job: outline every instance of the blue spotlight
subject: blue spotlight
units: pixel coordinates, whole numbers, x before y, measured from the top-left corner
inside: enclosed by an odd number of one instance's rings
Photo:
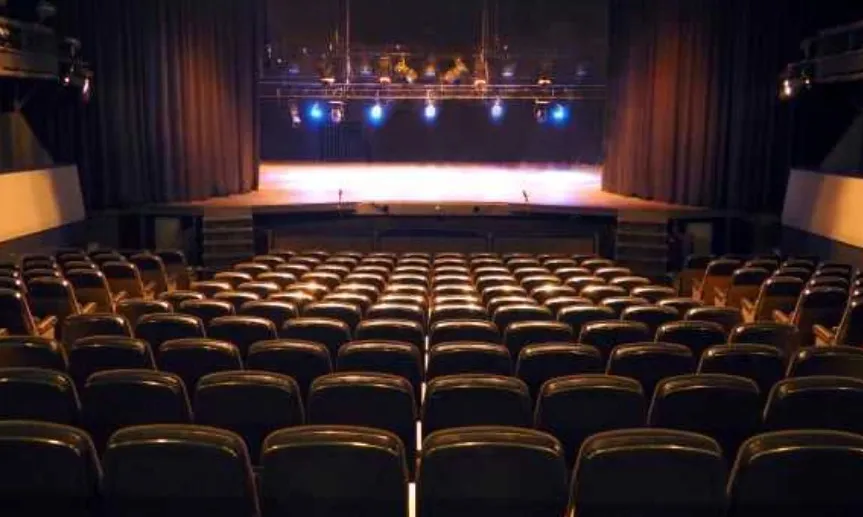
[[[384,114],[384,109],[380,102],[377,102],[368,109],[368,119],[370,124],[375,125],[380,125],[383,121],[385,113]]]
[[[568,120],[569,116],[569,110],[567,106],[560,104],[555,104],[552,108],[550,116],[552,122],[558,125],[564,124]]]
[[[438,110],[434,103],[430,100],[428,100],[425,106],[423,113],[425,119],[430,122],[435,120],[438,114]]]
[[[496,121],[501,120],[504,114],[504,108],[501,99],[497,98],[494,102],[491,108],[490,113],[492,119]]]
[[[316,103],[312,103],[308,109],[308,118],[315,122],[320,122],[324,117],[324,111],[318,102],[314,102]]]

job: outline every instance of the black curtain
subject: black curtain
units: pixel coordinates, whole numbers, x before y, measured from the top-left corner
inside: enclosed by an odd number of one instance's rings
[[[263,45],[263,10],[258,0],[78,0],[75,26],[82,39],[85,58],[91,62],[95,73],[94,94],[90,104],[75,110],[81,124],[73,134],[65,134],[66,145],[58,143],[60,156],[79,165],[87,204],[92,208],[125,207],[150,203],[194,200],[249,191],[256,187],[258,166],[259,116],[257,98],[259,55]]]
[[[609,112],[606,127],[606,166],[602,184],[606,191],[649,199],[721,209],[771,211],[780,210],[788,171],[789,109],[778,101],[778,77],[785,64],[796,57],[798,44],[788,22],[793,2],[740,0],[612,0],[610,15],[610,61]]]

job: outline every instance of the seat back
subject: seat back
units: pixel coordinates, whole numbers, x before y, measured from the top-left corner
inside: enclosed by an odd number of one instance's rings
[[[726,457],[734,457],[741,444],[760,429],[762,402],[762,397],[756,383],[748,378],[717,374],[699,374],[678,376],[664,379],[657,385],[648,416],[648,426],[683,430],[704,434],[716,440],[720,445]]]
[[[863,349],[855,347],[841,346],[829,346],[827,347],[814,347],[802,348],[792,357],[787,369],[787,378],[821,375],[851,377],[863,380]]]
[[[118,369],[155,369],[155,362],[148,343],[142,340],[121,336],[95,336],[81,339],[72,344],[69,353],[69,373],[79,390],[83,389],[89,376],[97,372]]]
[[[240,353],[241,357],[246,357],[252,344],[257,342],[275,340],[278,336],[276,327],[271,320],[252,316],[225,316],[212,319],[207,328],[207,334],[210,338],[227,342],[236,346]]]
[[[507,348],[501,345],[488,343],[462,341],[456,342],[441,343],[431,347],[428,360],[427,375],[428,379],[449,375],[468,374],[487,374],[508,376],[512,374],[512,358]]]
[[[744,266],[733,273],[725,298],[725,306],[733,308],[741,308],[743,299],[755,299],[757,296],[763,282],[767,279],[770,274],[769,270],[756,267],[748,267]]]
[[[571,342],[573,337],[571,328],[566,323],[555,321],[520,321],[512,323],[506,328],[504,336],[504,342],[513,357],[517,358],[522,350],[528,345],[553,342]]]
[[[101,479],[101,469],[92,443],[86,432],[73,427],[44,422],[12,420],[0,422],[0,504],[5,515],[61,515],[73,517],[85,517],[96,514],[98,510],[98,496]]]
[[[297,382],[303,401],[307,400],[308,391],[312,382],[317,378],[332,372],[331,359],[326,345],[315,342],[296,340],[276,340],[255,343],[250,348],[245,364],[248,369],[266,371],[283,374],[291,377]]]
[[[35,321],[31,312],[29,304],[26,297],[19,291],[4,288],[0,288],[0,328],[6,329],[9,334],[14,335],[35,336],[37,333]]]
[[[31,310],[34,316],[41,319],[52,316],[58,317],[58,329],[62,329],[62,323],[68,316],[80,313],[79,304],[71,284],[67,280],[50,277],[43,277],[31,280],[28,284],[27,289]]]
[[[732,471],[728,488],[729,506],[727,516],[732,517],[751,517],[767,515],[800,515],[814,511],[826,515],[859,515],[863,510],[863,498],[857,481],[863,473],[863,437],[850,433],[819,430],[796,430],[767,433],[752,437],[742,446]]]
[[[191,423],[191,409],[184,384],[179,377],[171,373],[146,370],[112,370],[95,373],[89,377],[81,393],[83,426],[91,435],[98,450],[102,451],[109,438],[116,430],[134,425],[164,423]]]
[[[615,320],[615,314],[613,310],[607,307],[588,305],[574,305],[561,308],[557,316],[558,320],[567,324],[573,329],[573,336],[579,337],[585,326],[590,323],[611,320]]]
[[[112,292],[118,294],[124,291],[130,298],[142,298],[145,296],[144,289],[144,285],[139,271],[135,264],[129,262],[112,261],[101,264],[101,269],[107,280]]]
[[[678,278],[679,288],[680,295],[688,297],[692,295],[693,289],[693,280],[700,280],[704,277],[708,264],[712,261],[714,257],[707,255],[689,255],[686,259],[682,270]]]
[[[839,324],[833,344],[849,346],[863,346],[863,299],[856,298],[849,301],[847,307]]]
[[[594,347],[587,345],[576,345],[569,343],[543,343],[530,345],[521,350],[516,367],[516,375],[527,384],[533,401],[537,397],[544,383],[555,378],[581,374],[594,374],[603,373],[605,368],[600,351]]]
[[[703,435],[681,431],[662,429],[630,429],[600,433],[587,439],[581,449],[573,476],[570,510],[581,517],[594,517],[614,515],[660,516],[665,515],[695,515],[709,517],[722,517],[725,507],[725,487],[727,479],[727,469],[720,446],[713,440]]]
[[[425,334],[422,325],[416,322],[407,320],[371,319],[366,319],[359,324],[356,328],[355,336],[357,340],[372,341],[399,341],[409,343],[421,350],[424,346],[425,342]]]
[[[695,321],[710,322],[718,324],[722,327],[726,335],[735,327],[743,322],[743,316],[739,308],[733,307],[694,307],[683,314],[686,321]]]
[[[134,328],[141,317],[148,314],[164,314],[173,312],[171,305],[166,301],[137,299],[133,298],[120,301],[116,305],[116,313],[126,318],[130,324]]]
[[[813,326],[817,324],[830,328],[837,326],[842,318],[848,297],[847,289],[835,287],[807,287],[801,294],[793,314],[792,323],[799,329],[801,345],[805,346],[814,345],[814,335]]]
[[[769,393],[775,383],[779,381],[784,375],[785,358],[782,352],[774,346],[755,344],[735,344],[733,345],[719,345],[710,347],[702,354],[698,368],[698,373],[707,374],[724,374],[748,378],[757,383],[763,399]]]
[[[654,305],[636,305],[624,309],[621,314],[622,321],[632,321],[642,323],[648,327],[651,335],[655,335],[658,329],[665,324],[680,319],[680,315],[676,308]]]
[[[67,368],[67,357],[64,349],[61,344],[53,339],[28,336],[8,336],[0,338],[0,368],[13,367],[23,367],[42,368],[64,372]]]
[[[256,491],[248,454],[241,437],[229,431],[199,425],[162,424],[131,427],[119,430],[111,439],[104,454],[104,495],[107,509],[111,514],[164,515],[252,516],[258,514]]]
[[[36,368],[22,368],[0,368],[0,420],[37,420],[69,425],[78,425],[80,406],[74,382],[64,373]]]
[[[346,515],[362,517],[405,517],[408,513],[408,480],[404,445],[394,434],[381,430],[362,427],[334,426],[307,426],[279,430],[268,437],[263,447],[260,489],[263,515],[314,515],[322,517],[340,517]]]
[[[135,327],[135,337],[146,340],[150,345],[154,353],[158,352],[163,343],[173,340],[191,338],[203,338],[205,334],[204,325],[200,318],[185,314],[172,314],[150,314],[142,316]]]
[[[64,343],[68,345],[72,344],[81,339],[93,336],[117,336],[132,337],[132,330],[128,321],[122,316],[106,313],[97,313],[93,314],[80,314],[67,317],[64,322],[62,334]]]
[[[531,403],[528,389],[525,383],[517,378],[480,374],[464,374],[436,378],[428,382],[422,416],[423,432],[426,437],[438,430],[459,427],[491,425],[530,427],[532,419]]]
[[[606,373],[619,376],[633,378],[640,382],[646,395],[651,397],[657,384],[662,380],[666,378],[694,372],[696,363],[691,350],[684,345],[668,343],[634,343],[621,345],[614,348],[608,362]]]
[[[701,280],[700,288],[694,293],[694,297],[699,299],[707,305],[713,305],[715,301],[715,293],[716,289],[726,290],[730,286],[734,271],[740,267],[740,261],[732,259],[716,259],[709,263]]]
[[[174,282],[169,281],[167,270],[163,261],[158,255],[147,253],[142,253],[131,256],[130,260],[139,270],[142,281],[146,284],[153,284],[157,295],[165,292],[174,287]]]
[[[563,444],[568,467],[573,467],[578,452],[582,444],[587,437],[603,431],[640,427],[645,424],[648,402],[639,381],[628,378],[597,374],[583,374],[552,379],[543,384],[538,396],[535,414],[535,427],[556,436]]]
[[[242,368],[241,356],[238,347],[228,342],[205,338],[188,338],[167,341],[163,343],[157,354],[157,363],[160,370],[174,373],[181,378],[189,391],[193,393],[199,380],[204,376],[212,373],[225,371],[238,370]]]
[[[773,312],[777,310],[790,313],[794,308],[805,284],[804,280],[790,276],[778,276],[774,275],[763,283],[756,300],[754,312],[754,321],[771,321]]]
[[[420,394],[423,377],[422,355],[419,348],[414,344],[401,341],[355,341],[347,343],[339,349],[336,364],[336,370],[342,372],[375,372],[395,375],[405,379],[413,386],[415,400],[421,400]]]
[[[464,517],[477,515],[555,517],[563,514],[566,497],[566,469],[561,444],[551,436],[535,430],[506,427],[475,427],[446,430],[436,433],[425,440],[417,489],[419,515],[431,517]]]
[[[208,374],[199,380],[194,397],[194,410],[196,423],[227,429],[236,433],[243,438],[250,453],[252,463],[258,464],[264,440],[269,434],[279,429],[303,424],[304,420],[303,402],[296,382],[290,377],[275,373],[255,371],[228,371]]]
[[[800,338],[799,331],[794,325],[770,322],[745,323],[734,328],[729,336],[729,344],[764,344],[774,346],[788,358],[800,347]]]
[[[351,339],[350,327],[342,321],[325,318],[318,318],[302,317],[287,321],[279,333],[281,338],[293,340],[310,341],[324,344],[328,348],[331,358],[335,358],[340,347]]]
[[[656,341],[683,345],[690,349],[694,357],[698,359],[706,349],[712,346],[727,343],[727,333],[721,325],[717,323],[704,321],[678,321],[665,324],[659,328],[656,334]]]
[[[583,326],[577,342],[596,347],[602,354],[604,362],[608,359],[614,347],[622,344],[650,342],[653,338],[648,327],[641,323],[630,321],[594,321]]]
[[[777,383],[770,393],[764,411],[764,424],[767,429],[774,430],[807,429],[829,429],[846,431],[863,434],[863,380],[848,377],[814,376],[785,379]]]
[[[199,318],[203,325],[207,326],[214,319],[218,317],[235,315],[234,305],[227,301],[223,300],[204,299],[202,300],[189,300],[181,302],[178,312]],[[258,302],[249,302],[253,304]]]
[[[300,315],[296,306],[287,302],[270,300],[256,301],[248,302],[242,305],[239,312],[240,316],[249,316],[267,319],[272,322],[274,326],[277,330],[282,328],[285,322]]]
[[[454,320],[438,322],[432,325],[429,335],[429,345],[433,346],[440,343],[460,341],[485,342],[497,344],[501,342],[501,338],[500,333],[496,325],[492,322],[484,320]]]

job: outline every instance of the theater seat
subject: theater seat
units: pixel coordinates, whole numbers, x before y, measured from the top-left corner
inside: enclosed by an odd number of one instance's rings
[[[234,315],[235,313],[234,305],[227,301],[210,299],[202,300],[189,300],[181,303],[178,312],[199,318],[205,327],[214,319],[220,317]],[[250,302],[254,304],[259,302]]]
[[[101,470],[93,445],[87,433],[74,427],[43,422],[42,421],[0,421],[0,505],[4,515],[15,516],[61,515],[71,517],[87,517],[98,514]]]
[[[589,299],[596,304],[600,304],[605,298],[623,297],[628,295],[628,291],[622,287],[606,285],[588,285],[579,290],[579,296]]]
[[[155,362],[149,345],[146,341],[122,336],[94,336],[77,340],[69,349],[69,373],[79,390],[83,389],[89,376],[97,372],[118,369],[155,369]]]
[[[229,291],[224,291],[215,294],[212,298],[216,300],[225,301],[232,305],[235,313],[239,312],[241,307],[246,303],[260,300],[263,298],[260,295],[252,292],[244,291],[233,290]]]
[[[590,323],[611,320],[615,320],[615,315],[613,310],[607,307],[600,307],[589,305],[575,305],[561,308],[557,316],[558,320],[570,326],[573,331],[573,336],[579,337],[585,325]]]
[[[423,433],[426,437],[438,430],[456,427],[495,425],[530,427],[532,422],[531,402],[528,389],[524,382],[516,378],[482,374],[465,374],[439,377],[428,382],[422,417]]]
[[[340,347],[351,339],[350,327],[342,321],[324,318],[315,318],[303,317],[290,320],[285,324],[279,333],[280,338],[292,340],[310,341],[323,344],[327,347],[331,358],[335,358]]]
[[[863,346],[863,299],[857,298],[851,298],[848,303],[841,319],[837,327],[831,327],[817,324],[812,328],[815,336],[815,344],[819,346],[837,345],[844,346]]]
[[[421,400],[421,385],[423,381],[423,370],[422,355],[419,348],[414,344],[401,341],[368,340],[348,342],[339,349],[336,364],[336,369],[341,372],[374,372],[392,374],[406,379],[414,389],[414,397],[417,402]]]
[[[744,297],[741,302],[745,322],[771,321],[774,311],[778,310],[789,313],[793,310],[804,287],[804,280],[788,276],[778,276],[774,275],[763,283],[755,300]]]
[[[692,283],[693,287],[692,294],[692,298],[701,301],[706,305],[714,305],[716,289],[726,290],[730,284],[734,271],[740,267],[740,261],[733,259],[717,259],[712,261],[708,264],[703,277],[700,279],[693,279]],[[681,293],[685,295],[689,293]]]
[[[697,307],[688,310],[684,315],[684,319],[688,321],[701,321],[719,324],[724,330],[727,335],[735,327],[743,322],[743,317],[739,309],[731,307]]]
[[[830,346],[828,347],[814,347],[801,349],[792,357],[787,369],[787,378],[820,375],[852,377],[863,380],[863,349],[855,347],[839,346]]]
[[[412,388],[406,379],[393,375],[377,373],[337,373],[320,377],[312,383],[307,403],[307,420],[310,425],[353,425],[386,430],[396,435],[404,443],[408,469],[413,474],[415,461],[417,410]]]
[[[206,335],[203,323],[198,317],[182,314],[150,314],[142,317],[135,328],[135,337],[143,339],[149,343],[154,353],[157,353],[164,342],[172,340],[190,338],[202,338]]]
[[[606,361],[610,355],[613,348],[622,344],[650,342],[653,337],[650,333],[650,329],[645,325],[637,322],[627,321],[597,321],[583,325],[578,341],[582,344],[594,346],[602,353],[603,360]]]
[[[63,323],[67,317],[81,313],[91,313],[95,311],[95,304],[87,304],[83,307],[79,302],[70,283],[64,279],[54,278],[35,278],[27,284],[27,293],[32,313],[37,322],[56,318],[55,337],[62,340],[62,333]]]
[[[830,329],[838,325],[842,317],[848,297],[847,290],[835,287],[807,287],[801,294],[794,311],[790,315],[778,310],[773,313],[773,320],[782,323],[788,323],[797,327],[799,331],[800,345],[805,346],[815,345],[815,332],[813,328],[816,324]]]
[[[303,401],[307,400],[308,390],[314,379],[332,372],[331,360],[327,347],[321,343],[297,340],[275,340],[255,343],[251,346],[245,364],[248,369],[266,371],[283,374],[291,377],[297,382]]]
[[[261,300],[244,303],[240,308],[239,315],[263,318],[271,321],[276,329],[281,329],[285,322],[299,315],[297,307],[289,303],[285,302],[269,300]]]
[[[124,293],[131,298],[139,298],[152,299],[155,294],[155,284],[149,283],[145,285],[138,269],[132,262],[109,261],[101,265],[102,274],[103,272],[113,293]]]
[[[642,323],[648,327],[651,334],[655,335],[657,330],[666,323],[678,320],[680,316],[677,310],[671,307],[666,307],[655,305],[636,305],[624,309],[621,314],[621,320],[626,321],[632,321]]]
[[[734,271],[728,286],[724,288],[720,287],[716,287],[714,292],[715,300],[715,304],[720,307],[736,308],[741,309],[742,299],[756,299],[762,284],[770,274],[769,270],[745,266]]]
[[[481,515],[492,515],[502,517],[530,516],[535,517],[558,517],[564,514],[566,495],[566,469],[561,444],[551,436],[535,430],[506,427],[474,427],[447,430],[436,433],[424,441],[419,479],[417,484],[418,514],[424,517],[471,517]]]
[[[134,425],[161,423],[184,423],[191,422],[191,409],[184,384],[178,376],[170,373],[145,370],[114,370],[95,373],[90,376],[81,394],[83,426],[92,436],[98,450],[102,451],[109,437],[118,429]]]
[[[696,363],[691,350],[683,345],[657,342],[659,343],[636,343],[619,345],[614,348],[609,358],[606,370],[606,374],[632,378],[640,382],[647,397],[652,397],[656,385],[665,378],[694,372]]]
[[[207,336],[216,340],[221,340],[233,344],[239,350],[241,357],[247,357],[250,346],[257,342],[274,340],[278,337],[277,330],[273,322],[268,319],[250,316],[225,316],[211,320],[207,328]]]
[[[671,287],[655,285],[633,287],[630,292],[632,296],[634,296],[646,299],[652,303],[657,304],[662,301],[675,298],[677,295],[677,291]]]
[[[193,404],[196,423],[222,428],[235,432],[244,439],[253,464],[258,464],[264,440],[269,434],[280,429],[304,424],[303,402],[296,382],[290,377],[276,373],[256,371],[228,371],[208,374],[198,381]]]
[[[678,321],[665,324],[658,329],[655,337],[657,342],[673,343],[683,345],[690,349],[696,360],[701,357],[702,353],[711,346],[727,343],[727,333],[721,325],[713,322],[699,321]]]
[[[333,319],[344,322],[348,327],[352,334],[355,330],[362,317],[362,311],[357,305],[343,302],[329,301],[323,301],[310,304],[303,308],[303,317],[312,317]]]
[[[759,388],[762,398],[766,398],[775,383],[783,378],[785,370],[785,358],[780,350],[773,346],[754,344],[713,345],[703,353],[698,367],[698,373],[709,374],[724,374],[744,377],[755,381]]]
[[[242,362],[240,352],[237,346],[225,341],[220,341],[216,339],[192,338],[166,341],[157,352],[157,363],[160,370],[176,374],[182,379],[188,391],[193,393],[198,382],[202,377],[211,373],[242,369]]]
[[[601,354],[597,348],[586,345],[577,345],[569,343],[556,343],[550,342],[530,345],[523,348],[517,358],[516,375],[526,383],[531,394],[532,400],[535,400],[544,383],[555,378],[588,373],[603,373],[605,368]]]
[[[585,374],[552,379],[543,384],[537,400],[535,415],[535,427],[553,435],[562,442],[568,468],[572,468],[580,448],[586,438],[597,433],[609,430],[642,427],[645,423],[648,404],[640,383],[634,379],[605,375]]]
[[[320,517],[343,517],[347,515],[362,517],[406,517],[408,513],[408,476],[405,463],[405,447],[396,435],[382,430],[360,427],[336,426],[307,426],[278,430],[266,439],[261,460],[260,489],[263,515],[314,515]]]
[[[767,515],[810,515],[814,513],[833,516],[860,515],[863,510],[863,494],[859,487],[859,480],[863,474],[863,437],[850,433],[820,430],[797,430],[762,434],[751,438],[742,447],[732,470],[728,490],[729,505],[727,515],[731,517],[761,517]]]
[[[140,273],[142,281],[146,284],[153,285],[152,289],[155,295],[159,295],[163,293],[176,288],[176,283],[169,278],[166,267],[163,261],[159,256],[147,252],[133,255],[129,259],[138,269]]]
[[[463,342],[455,342],[441,343],[433,346],[429,353],[427,375],[428,380],[447,375],[469,374],[487,374],[507,376],[513,374],[512,361],[509,351],[503,345],[477,342]]]
[[[565,323],[554,321],[520,321],[509,324],[506,328],[504,336],[504,342],[513,357],[517,358],[524,347],[534,344],[553,342],[570,342],[573,340],[572,329]]]
[[[748,378],[719,374],[695,374],[666,378],[657,385],[648,416],[648,426],[684,430],[703,434],[709,436],[718,442],[727,458],[735,457],[740,444],[760,429],[762,404],[762,397],[756,383]]]
[[[439,343],[461,341],[484,342],[497,344],[501,343],[501,338],[500,333],[496,325],[492,322],[484,320],[456,320],[452,321],[443,321],[432,325],[429,337],[429,346],[433,346]]]
[[[0,288],[0,328],[5,329],[9,335],[37,336],[54,338],[54,328],[57,322],[56,317],[50,317],[40,320],[35,318],[32,314],[28,300],[21,292],[9,289]]]
[[[423,330],[426,328],[426,313],[421,305],[402,303],[379,302],[369,308],[366,314],[366,318],[371,319],[393,319],[411,321],[419,324]]]
[[[202,300],[206,297],[201,293],[189,290],[177,290],[163,293],[159,296],[159,300],[165,301],[169,303],[174,311],[179,311],[180,305],[183,302],[191,300]]]
[[[863,434],[863,380],[845,377],[820,376],[785,379],[777,383],[771,391],[764,410],[764,426],[769,430],[811,429],[829,429],[846,431]]]
[[[670,307],[676,309],[680,315],[684,315],[691,309],[704,306],[702,302],[686,297],[677,297],[675,298],[667,298],[658,302],[658,305],[665,307]]]
[[[150,314],[165,314],[174,312],[172,306],[166,301],[130,298],[121,301],[116,304],[116,310],[117,314],[124,317],[130,324],[134,328],[141,317]]]
[[[588,438],[580,451],[571,489],[570,510],[580,517],[600,517],[624,515],[653,516],[687,515],[709,517],[724,516],[727,469],[719,444],[705,436],[689,432],[661,429],[630,429],[601,433]]]
[[[774,346],[789,358],[800,346],[800,338],[798,329],[792,325],[772,322],[757,322],[755,323],[745,323],[734,328],[729,336],[729,344],[762,344]]]
[[[209,280],[211,281],[202,281],[192,282],[190,288],[194,291],[204,294],[206,298],[210,299],[214,298],[216,294],[223,292],[231,291],[233,288],[231,281]]]
[[[424,349],[425,339],[425,335],[422,326],[416,322],[405,320],[371,319],[366,319],[359,324],[356,329],[355,336],[356,340],[371,341],[397,341],[410,343],[420,350]]]
[[[67,368],[67,357],[64,349],[61,344],[52,339],[26,336],[2,336],[0,340],[0,368],[9,367],[24,367],[41,368],[65,372]]]
[[[110,515],[154,515],[175,516],[204,515],[217,517],[254,516],[259,515],[255,485],[247,450],[241,437],[229,431],[198,425],[163,424],[131,427],[119,430],[110,440],[103,457],[104,477],[104,496],[106,508]]]
[[[36,420],[71,425],[78,425],[80,408],[76,389],[71,379],[64,373],[36,368],[1,368],[0,373],[0,420]]]

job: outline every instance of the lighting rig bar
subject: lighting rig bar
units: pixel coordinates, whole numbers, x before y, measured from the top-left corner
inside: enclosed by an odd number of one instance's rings
[[[556,101],[601,100],[605,98],[606,89],[604,85],[514,85],[490,84],[480,88],[473,85],[455,85],[391,84],[384,86],[377,84],[342,84],[324,85],[313,83],[296,83],[276,81],[263,81],[259,84],[261,100],[312,99],[326,101],[406,101],[434,99],[443,101],[450,100],[475,100],[500,99],[505,100]]]

